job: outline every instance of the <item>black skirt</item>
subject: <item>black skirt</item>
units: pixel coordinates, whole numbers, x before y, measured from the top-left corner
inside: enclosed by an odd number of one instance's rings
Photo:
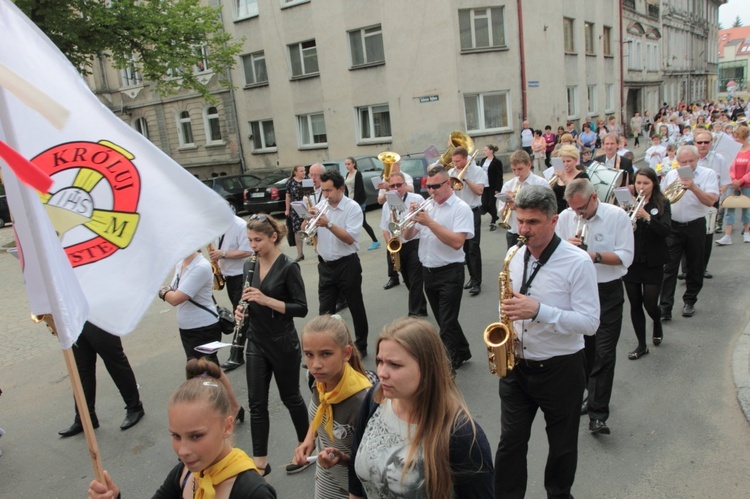
[[[656,284],[661,285],[663,278],[663,266],[650,267],[644,262],[633,262],[629,268],[627,273],[623,278],[624,281],[629,282],[652,285]]]

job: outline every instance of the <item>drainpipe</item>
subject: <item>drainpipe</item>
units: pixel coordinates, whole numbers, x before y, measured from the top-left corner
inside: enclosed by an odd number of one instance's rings
[[[624,46],[623,31],[623,0],[619,0],[619,32],[620,58],[619,56],[620,64],[620,119],[624,131],[624,107],[625,103],[624,96],[624,73],[623,50]]]
[[[517,0],[518,25],[519,35],[519,46],[521,86],[522,110],[522,120],[528,119],[527,112],[527,92],[525,68],[525,57],[524,34],[523,27],[522,4],[522,0]]]

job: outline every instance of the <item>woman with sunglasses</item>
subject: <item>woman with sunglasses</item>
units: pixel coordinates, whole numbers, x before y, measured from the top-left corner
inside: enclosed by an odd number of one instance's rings
[[[247,228],[250,245],[257,257],[254,267],[252,260],[246,263],[243,281],[250,284],[243,290],[242,300],[248,304],[243,318],[243,303],[234,311],[236,321],[244,320],[247,328],[248,345],[246,355],[246,371],[254,461],[264,476],[272,471],[267,459],[270,423],[268,408],[268,400],[271,377],[275,378],[281,400],[289,412],[295,428],[297,443],[295,447],[304,441],[308,430],[307,410],[299,388],[301,357],[299,338],[293,321],[294,317],[305,317],[308,311],[304,284],[299,265],[280,251],[279,246],[285,235],[286,227],[268,215],[258,214],[250,217]],[[291,465],[287,467],[288,474],[303,470],[308,466]]]

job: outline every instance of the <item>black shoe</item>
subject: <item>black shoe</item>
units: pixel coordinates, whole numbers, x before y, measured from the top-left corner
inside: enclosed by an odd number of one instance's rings
[[[695,312],[695,308],[693,304],[685,304],[682,311],[682,316],[685,317],[691,317],[693,316]]]
[[[479,294],[481,291],[481,287],[480,283],[475,283],[475,285],[471,287],[469,293],[471,296],[475,296]]]
[[[581,407],[580,414],[583,415],[587,414],[588,412],[588,398],[586,397],[584,397]]]
[[[304,255],[300,255],[302,256],[298,256],[294,261],[296,263],[300,262],[301,261],[305,259]]]
[[[672,316],[671,311],[663,310],[661,312],[661,318],[662,322],[669,321],[671,321],[672,320]]]
[[[336,304],[335,311],[336,312],[340,312],[340,311],[345,309],[348,308],[348,304],[345,299]]]
[[[686,278],[686,274],[683,272],[679,273],[678,272],[677,279],[680,280],[685,280]]]
[[[398,278],[393,278],[392,276],[386,283],[383,287],[383,289],[387,290],[397,286],[401,284]]]
[[[136,425],[145,415],[145,411],[141,408],[133,411],[127,411],[126,416],[121,425],[120,428],[123,431],[128,429]]]
[[[79,434],[83,432],[83,427],[80,418],[76,417],[73,424],[68,428],[57,433],[62,437],[68,437],[73,436]],[[92,425],[94,429],[100,428],[99,427],[98,419],[95,417],[97,416],[92,416]]]
[[[233,360],[228,360],[226,363],[221,365],[221,367],[225,373],[230,372],[244,364],[244,361],[237,362]]]
[[[289,474],[294,474],[299,473],[305,470],[313,464],[313,463],[309,462],[302,465],[292,464],[287,465],[286,468],[286,473]]]
[[[240,407],[240,408],[235,418],[235,422],[240,422],[240,423],[244,422],[245,416],[245,412],[244,407]]]
[[[489,231],[495,231],[497,228],[496,224],[492,223],[489,226]]]
[[[464,289],[469,289],[476,285],[474,279],[470,279],[464,286]]]
[[[645,355],[649,353],[649,351],[647,347],[641,350],[636,350],[632,351],[628,354],[628,358],[631,360],[636,360]]]
[[[653,342],[654,346],[658,346],[662,343],[663,337],[661,336],[653,336]]]
[[[713,276],[710,272],[706,271],[704,271],[703,275],[704,279],[712,279],[713,277]]]
[[[593,434],[611,434],[610,430],[606,424],[605,420],[595,419],[589,422],[589,431]]]
[[[270,474],[271,472],[271,467],[270,463],[267,463],[267,464],[263,470],[264,471],[260,474],[264,477]]]

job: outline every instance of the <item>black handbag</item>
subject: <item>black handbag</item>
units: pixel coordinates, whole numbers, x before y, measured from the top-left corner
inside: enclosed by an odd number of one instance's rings
[[[234,315],[228,308],[218,305],[215,299],[212,295],[218,314],[212,311],[208,308],[196,302],[189,298],[189,301],[196,306],[212,314],[213,316],[218,318],[222,333],[226,335],[230,335],[234,333],[235,324]]]

